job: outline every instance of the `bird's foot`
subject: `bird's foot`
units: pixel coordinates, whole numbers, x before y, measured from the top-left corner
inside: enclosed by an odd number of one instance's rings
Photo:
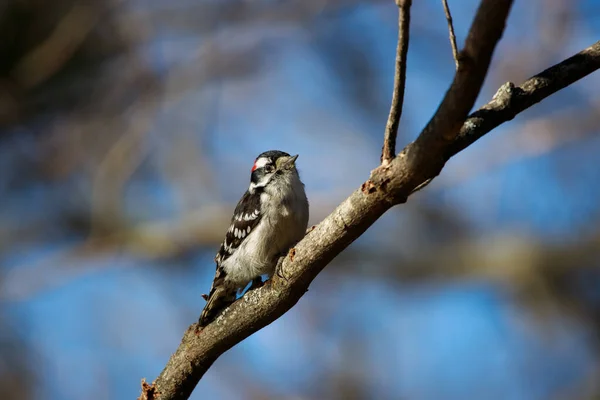
[[[264,285],[264,281],[263,281],[261,276],[258,276],[252,280],[252,283],[248,290],[248,292],[252,290],[258,289]]]

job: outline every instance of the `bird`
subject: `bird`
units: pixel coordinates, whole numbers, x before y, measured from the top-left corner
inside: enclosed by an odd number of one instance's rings
[[[284,151],[271,150],[262,153],[256,158],[252,167],[249,187],[238,202],[224,239],[215,257],[216,271],[209,294],[203,296],[207,302],[200,316],[198,325],[202,328],[209,324],[227,307],[236,300],[236,296],[252,281],[252,288],[262,284],[262,275],[272,276],[279,257],[286,254],[291,247],[301,240],[307,230],[309,215],[309,203],[296,166],[298,155],[292,156]]]

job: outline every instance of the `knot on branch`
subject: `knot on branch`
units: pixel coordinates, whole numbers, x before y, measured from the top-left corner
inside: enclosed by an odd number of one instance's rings
[[[398,192],[395,188],[390,186],[392,179],[390,176],[385,174],[381,175],[375,173],[384,170],[387,172],[386,168],[381,166],[372,171],[371,178],[361,185],[361,192],[365,195],[370,196],[368,195],[378,194],[382,200],[393,206],[394,205],[405,203],[407,199],[407,194]]]
[[[376,192],[380,192],[383,194],[387,194],[388,190],[388,185],[391,181],[391,177],[394,173],[391,166],[391,162],[385,162],[380,165],[376,168],[371,171],[369,179],[361,185],[361,189],[362,193],[368,195],[372,194]],[[398,156],[402,157],[405,155],[402,153]]]
[[[138,400],[155,400],[157,399],[160,392],[157,391],[156,387],[155,382],[148,384],[144,378],[141,383],[142,388],[142,392]]]
[[[361,185],[361,192],[367,195],[371,194],[377,191],[377,187],[371,179],[369,179]]]
[[[515,86],[512,82],[506,82],[499,88],[493,97],[491,102],[495,107],[506,108],[510,107],[513,101],[520,92],[521,90],[520,88]]]

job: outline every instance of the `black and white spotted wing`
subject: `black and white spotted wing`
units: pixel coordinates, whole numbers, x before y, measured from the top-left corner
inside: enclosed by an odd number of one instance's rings
[[[256,193],[253,195],[247,191],[242,197],[238,203],[234,212],[229,229],[223,242],[215,258],[218,267],[221,263],[231,256],[240,245],[258,224],[261,218],[260,205],[260,195]]]
[[[216,271],[209,295],[202,295],[208,302],[203,310],[199,320],[200,327],[206,326],[221,310],[229,305],[235,300],[238,287],[228,287],[225,283],[227,274],[222,265],[222,263],[230,257],[258,224],[261,218],[260,207],[260,194],[256,193],[253,195],[247,191],[242,197],[237,205],[232,218],[231,223],[224,240],[215,258],[216,264]]]

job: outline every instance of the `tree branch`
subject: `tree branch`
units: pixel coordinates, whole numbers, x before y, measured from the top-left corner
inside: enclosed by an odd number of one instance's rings
[[[459,61],[458,50],[456,40],[451,13],[448,5],[447,0],[442,0],[443,5],[446,18],[448,26],[450,43],[454,60],[455,60],[456,69],[458,70],[459,66]]]
[[[512,0],[482,0],[477,11],[469,31],[464,48],[459,57],[461,61],[451,84],[435,114],[415,141],[406,147],[400,155],[410,155],[413,166],[415,172],[411,178],[418,180],[407,194],[402,194],[405,198],[412,193],[422,189],[441,171],[446,161],[444,149],[456,138],[463,123],[466,119],[478,95],[488,70],[493,52],[504,31],[505,23],[512,4]]]
[[[427,125],[417,141],[424,142],[435,141],[437,146],[444,146],[455,138],[473,105],[484,81],[493,52],[497,43],[501,37],[505,26],[505,22],[512,4],[512,0],[482,0],[475,17],[466,40],[464,48],[459,54],[460,64],[453,81],[437,111]]]
[[[600,40],[586,49],[530,78],[521,85],[516,87],[509,81],[499,88],[491,101],[469,116],[461,128],[454,142],[447,147],[445,159],[448,159],[473,143],[488,132],[505,122],[513,119],[517,114],[539,102],[554,93],[568,86],[600,68]]]
[[[439,125],[443,119],[436,115],[414,143],[407,146],[388,166],[375,169],[368,180],[342,203],[281,260],[281,276],[276,275],[261,288],[249,292],[223,312],[216,320],[200,332],[194,323],[186,331],[179,347],[155,382],[143,387],[142,399],[187,399],[199,380],[221,354],[253,333],[277,319],[297,303],[319,272],[336,256],[364,232],[386,211],[394,205],[405,202],[409,194],[421,183],[437,176],[446,160],[478,139],[498,125],[513,118],[516,114],[575,81],[600,68],[600,42],[527,81],[518,88],[523,90],[516,95],[504,95],[513,91],[507,84],[490,103],[472,115],[454,131],[454,127]],[[472,38],[468,53],[470,58],[469,67],[476,75],[474,83],[467,76],[456,77],[447,95],[468,102],[458,105],[446,105],[445,98],[437,114],[442,113],[451,122],[458,118],[448,114],[447,107],[460,111],[467,107],[477,83],[483,81],[480,69],[487,70],[487,64],[476,57],[489,59],[493,50],[485,40],[476,40]],[[506,2],[484,0],[471,30],[475,28],[484,3],[496,10],[494,3]],[[460,85],[471,94],[463,96],[453,93]],[[487,13],[488,17],[495,19],[499,14]],[[499,25],[494,19],[488,25]],[[462,74],[462,62],[457,75]]]
[[[398,41],[396,55],[393,93],[390,112],[385,128],[384,141],[382,152],[381,161],[382,165],[387,165],[395,156],[395,150],[398,127],[403,108],[403,102],[405,89],[406,71],[407,55],[409,43],[410,11],[412,0],[397,0],[397,4],[399,9],[399,24]]]

